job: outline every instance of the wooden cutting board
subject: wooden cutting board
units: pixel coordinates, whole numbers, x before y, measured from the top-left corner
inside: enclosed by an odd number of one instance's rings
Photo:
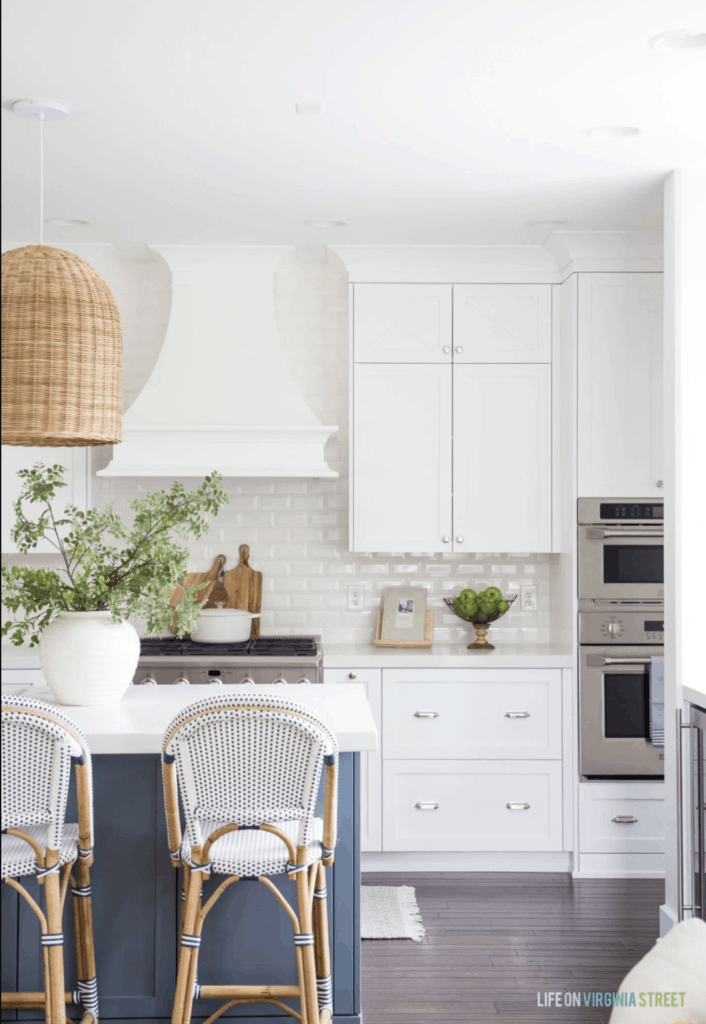
[[[169,602],[175,608],[183,598],[184,592],[184,587],[205,582],[209,582],[210,586],[203,589],[199,594],[199,600],[207,599],[206,607],[213,606],[212,599],[220,596],[215,593],[218,582],[218,578],[226,561],[226,555],[220,554],[215,560],[210,570],[205,573],[190,573],[184,579],[182,585],[176,587],[170,595]],[[177,628],[176,612],[173,622],[168,628],[176,634]]]
[[[239,546],[240,562],[236,568],[223,573],[223,584],[228,595],[227,607],[254,612],[261,612],[262,584],[262,573],[254,570],[249,566],[249,546],[245,544]],[[251,638],[259,637],[260,633],[260,619],[252,619],[251,630]]]

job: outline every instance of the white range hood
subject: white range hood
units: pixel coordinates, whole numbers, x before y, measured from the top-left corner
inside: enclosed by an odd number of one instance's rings
[[[123,418],[123,442],[115,446],[111,463],[97,475],[123,477],[202,476],[216,469],[226,477],[290,477],[333,478],[339,475],[324,462],[324,445],[338,427],[322,425],[303,399],[285,361],[278,335],[274,305],[274,271],[281,259],[293,250],[288,247],[195,246],[151,246],[168,264],[172,272],[172,301],[170,321],[160,356],[145,387]]]

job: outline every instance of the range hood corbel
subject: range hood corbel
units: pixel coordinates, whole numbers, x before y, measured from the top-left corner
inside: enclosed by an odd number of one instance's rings
[[[322,425],[304,401],[286,363],[279,340],[274,307],[274,272],[281,259],[293,250],[289,247],[199,246],[149,246],[166,261],[172,272],[172,303],[170,320],[164,344],[148,382],[123,419],[123,443],[114,447],[112,462],[97,475],[121,477],[202,476],[216,469],[226,477],[288,477],[335,478],[339,475],[324,460],[324,445],[339,427]]]

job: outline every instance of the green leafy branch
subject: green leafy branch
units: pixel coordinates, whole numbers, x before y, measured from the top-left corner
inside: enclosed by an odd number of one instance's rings
[[[58,519],[54,510],[57,489],[66,486],[63,466],[46,467],[40,462],[32,468],[18,471],[24,487],[14,506],[16,522],[11,535],[21,553],[28,553],[44,538],[56,549],[63,563],[59,570],[36,569],[29,566],[2,566],[2,603],[14,617],[2,625],[1,635],[20,645],[28,638],[33,647],[45,627],[61,612],[107,610],[117,622],[134,615],[146,619],[149,631],[162,631],[172,622],[174,610],[169,603],[170,595],[187,573],[188,550],[173,538],[202,537],[210,527],[209,516],[216,516],[229,499],[221,486],[222,477],[214,472],[193,492],[175,480],[170,489],[128,499],[135,518],[128,527],[110,503],[103,511],[94,509],[84,512],[69,504]],[[176,611],[179,636],[191,632],[205,601],[198,601],[198,594],[207,584],[186,587]],[[40,514],[34,522],[24,512],[25,501],[40,506]]]

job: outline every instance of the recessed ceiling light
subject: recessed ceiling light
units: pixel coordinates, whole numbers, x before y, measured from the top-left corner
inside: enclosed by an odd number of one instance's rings
[[[342,228],[348,226],[347,222],[336,220],[323,220],[319,221],[315,220],[309,220],[304,222],[304,226],[316,228]]]
[[[706,48],[706,31],[680,29],[659,34],[649,40],[649,45],[656,50],[667,50],[680,51]]]
[[[539,220],[535,221],[525,222],[525,226],[532,227],[556,227],[565,225],[567,221],[561,220]]]
[[[303,116],[321,116],[323,113],[323,103],[319,102],[313,103],[295,103],[295,109],[297,114]]]
[[[45,220],[45,224],[60,227],[85,227],[90,226],[90,222],[78,219],[62,218],[49,218]]]
[[[586,133],[589,137],[600,140],[619,140],[636,136],[641,134],[641,129],[630,126],[597,126],[588,130]]]

